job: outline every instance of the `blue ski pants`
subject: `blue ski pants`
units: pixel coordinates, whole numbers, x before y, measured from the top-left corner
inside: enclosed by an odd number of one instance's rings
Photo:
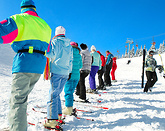
[[[65,106],[68,107],[72,107],[73,105],[73,98],[74,100],[73,94],[76,87],[79,81],[79,79],[75,80],[71,79],[67,81],[64,87],[65,96],[64,94],[65,100]]]
[[[91,90],[96,89],[96,85],[95,78],[97,71],[98,73],[99,67],[100,66],[91,66],[91,71],[89,76],[89,80],[90,88],[93,89]]]
[[[52,120],[58,119],[58,114],[62,114],[62,109],[61,104],[60,93],[61,93],[66,82],[68,78],[68,75],[61,75],[52,73],[51,76],[51,81],[50,79],[51,85],[49,92],[49,96],[47,104],[47,119],[54,119]]]

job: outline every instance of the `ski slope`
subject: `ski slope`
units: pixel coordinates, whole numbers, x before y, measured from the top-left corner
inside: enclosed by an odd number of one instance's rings
[[[116,79],[119,80],[110,87],[107,87],[107,91],[98,91],[102,95],[91,94],[87,94],[87,99],[88,97],[92,104],[87,104],[74,102],[74,108],[88,111],[92,111],[93,113],[82,112],[78,111],[78,116],[81,119],[78,119],[73,116],[67,116],[65,120],[66,124],[63,127],[64,131],[133,131],[165,131],[165,80],[162,75],[157,72],[158,80],[151,92],[147,93],[143,93],[143,89],[141,87],[142,60],[142,57],[137,57],[135,58],[131,58],[131,64],[127,65],[128,58],[118,59],[117,62]],[[8,104],[10,95],[10,91],[12,79],[11,71],[12,65],[12,58],[14,57],[14,53],[11,49],[9,45],[0,45],[0,109],[0,129],[4,128],[8,126],[7,116],[9,109]],[[40,131],[45,130],[40,122],[43,122],[46,115],[42,113],[33,111],[32,108],[34,108],[38,111],[46,111],[46,106],[50,84],[49,81],[44,81],[42,76],[38,82],[29,96],[28,101],[28,108],[27,112],[28,116],[28,122],[35,124],[36,125],[28,125],[28,131]],[[155,55],[154,57],[159,65],[161,63],[159,55]],[[89,82],[87,77],[86,79],[86,85],[89,89]],[[106,107],[109,109],[103,109],[94,107],[94,106],[101,107]],[[61,99],[64,100],[64,92],[61,93]],[[165,64],[165,54],[162,54],[162,57]],[[98,86],[98,80],[96,75],[96,82]],[[86,119],[94,119],[94,121],[88,120]],[[64,106],[64,101],[62,101],[62,105]],[[43,108],[38,108],[37,105],[41,107]],[[146,83],[146,76],[144,81]],[[78,98],[75,96],[75,100]],[[98,100],[102,103],[97,102]]]

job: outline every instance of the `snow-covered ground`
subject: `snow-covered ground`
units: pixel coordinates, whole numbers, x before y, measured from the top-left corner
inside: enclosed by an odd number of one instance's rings
[[[142,57],[135,58],[131,58],[131,63],[128,65],[126,64],[128,60],[127,58],[117,60],[116,80],[119,80],[110,87],[107,87],[107,91],[98,91],[102,95],[91,94],[87,94],[87,98],[93,103],[89,104],[80,103],[74,102],[74,108],[90,111],[94,113],[86,113],[78,111],[78,116],[81,119],[78,119],[73,116],[67,116],[65,120],[66,124],[63,127],[64,131],[164,131],[165,129],[165,80],[162,75],[157,72],[158,80],[151,92],[147,93],[143,93],[143,89],[141,87],[142,60]],[[11,72],[12,64],[12,59],[14,54],[8,45],[1,45],[0,48],[0,119],[0,129],[8,126],[7,116],[9,108],[8,105],[10,95],[10,91],[12,78]],[[31,109],[34,108],[39,111],[46,111],[46,106],[50,84],[49,81],[44,81],[42,76],[29,96],[28,101],[28,122],[36,124],[35,126],[31,125],[28,126],[28,131],[38,131],[45,130],[40,122],[42,122],[46,114],[35,112]],[[153,57],[157,59],[158,64],[162,64],[159,57],[160,56],[156,55]],[[93,107],[91,106],[106,107],[110,109],[104,109]],[[64,100],[64,92],[61,93],[61,99]],[[87,88],[89,88],[88,77],[86,83]],[[165,64],[165,54],[162,54],[163,59]],[[98,80],[96,76],[96,82],[98,86]],[[87,119],[94,119],[94,121],[86,120]],[[37,105],[38,105],[43,108],[38,108]],[[62,104],[64,107],[64,103],[62,100]],[[97,102],[100,99],[101,103]],[[75,95],[75,100],[77,97]],[[146,76],[145,81],[146,83]]]

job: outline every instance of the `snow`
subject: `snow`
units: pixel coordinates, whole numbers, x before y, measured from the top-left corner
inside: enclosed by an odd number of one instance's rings
[[[165,129],[165,80],[162,76],[157,70],[158,81],[157,82],[152,89],[152,92],[147,93],[143,93],[143,89],[141,87],[142,60],[142,57],[131,58],[131,62],[129,65],[127,64],[128,58],[118,59],[117,64],[116,76],[117,82],[113,83],[111,87],[107,87],[107,90],[98,92],[102,95],[101,96],[94,94],[87,94],[87,98],[93,103],[87,104],[74,102],[74,108],[84,110],[91,111],[94,113],[87,113],[78,111],[78,116],[81,119],[77,119],[73,116],[67,116],[65,120],[66,124],[63,127],[64,131],[128,131],[164,131]],[[0,45],[0,82],[1,86],[0,95],[0,129],[4,128],[8,126],[8,122],[7,117],[9,109],[8,104],[10,95],[10,91],[12,79],[11,68],[12,70],[12,58],[14,57],[14,53],[10,47],[10,45]],[[39,112],[35,112],[31,109],[34,108],[39,111],[46,111],[46,106],[50,84],[49,81],[44,81],[42,75],[40,79],[36,84],[28,99],[28,108],[27,112],[28,116],[28,122],[36,124],[35,126],[31,125],[28,125],[28,131],[36,131],[47,130],[38,122],[43,122],[46,115]],[[154,57],[157,61],[160,66],[161,64],[159,55],[155,55]],[[104,109],[93,107],[92,106],[106,107],[110,109]],[[89,82],[87,77],[86,79],[86,85],[89,89]],[[61,93],[61,99],[64,100],[64,92]],[[165,54],[162,54],[163,59],[165,63]],[[94,121],[87,120],[84,118],[90,119],[94,119]],[[96,82],[98,86],[98,80],[96,75]],[[102,101],[98,104],[97,100]],[[64,101],[62,101],[62,105],[64,106]],[[37,108],[38,104],[41,108]],[[73,96],[77,99],[76,95]],[[146,76],[145,81],[146,83]]]

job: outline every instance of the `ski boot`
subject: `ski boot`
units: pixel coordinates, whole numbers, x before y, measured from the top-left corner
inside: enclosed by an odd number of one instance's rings
[[[60,126],[58,120],[48,120],[43,124],[45,128],[51,130],[51,129],[55,129],[55,131],[63,131],[62,127]]]
[[[65,118],[66,117],[62,118],[62,114],[58,114],[58,119],[59,125],[65,124],[64,120]]]
[[[62,110],[62,114],[67,115],[71,115],[73,108],[74,107],[66,107]]]
[[[75,116],[76,118],[77,116],[77,112],[75,107],[72,111],[71,115]]]

